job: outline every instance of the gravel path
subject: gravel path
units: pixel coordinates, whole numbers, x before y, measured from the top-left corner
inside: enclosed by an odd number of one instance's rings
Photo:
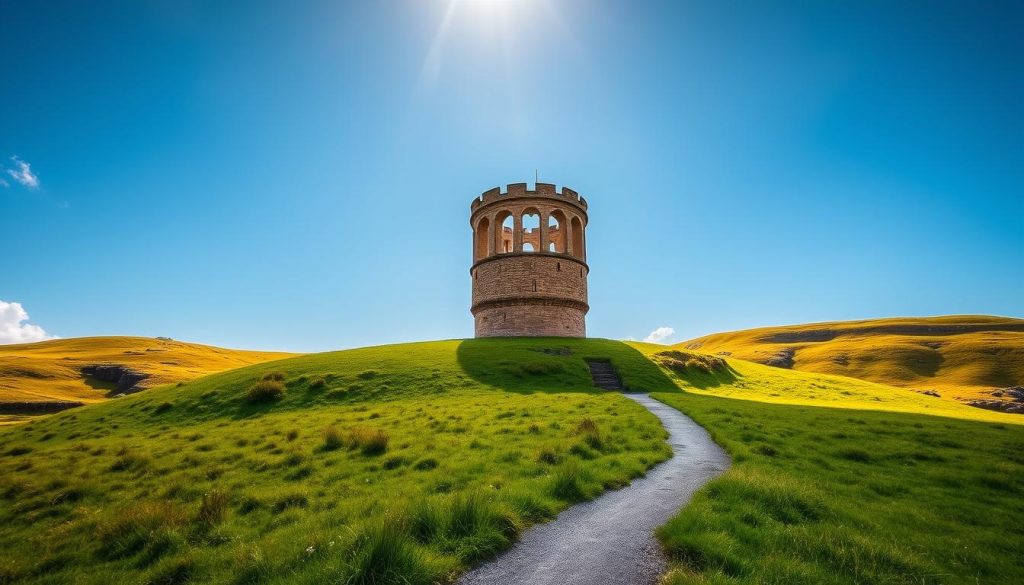
[[[524,532],[513,547],[497,558],[465,574],[459,583],[463,585],[547,584],[568,585],[653,584],[664,571],[666,562],[653,532],[687,503],[695,491],[728,468],[730,459],[723,449],[713,442],[706,430],[678,411],[646,395],[624,394],[657,415],[667,431],[674,453],[670,459],[658,465],[623,489],[609,492],[594,500],[571,507],[547,524],[538,525]]]

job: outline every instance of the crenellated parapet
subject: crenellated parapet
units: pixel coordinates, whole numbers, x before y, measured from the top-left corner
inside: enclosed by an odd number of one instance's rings
[[[586,211],[588,205],[585,199],[572,189],[563,186],[559,192],[555,184],[547,183],[536,183],[533,190],[528,189],[528,183],[513,183],[506,186],[503,191],[501,187],[495,187],[484,192],[471,202],[471,211],[475,211],[479,207],[496,202],[519,198],[551,198],[558,201],[572,204]]]

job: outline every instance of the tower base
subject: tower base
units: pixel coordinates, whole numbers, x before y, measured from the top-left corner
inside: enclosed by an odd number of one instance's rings
[[[525,299],[524,300],[495,303],[490,303],[485,307],[478,307],[474,312],[476,337],[506,337],[537,336],[586,337],[585,318],[586,311],[574,304],[557,300]]]

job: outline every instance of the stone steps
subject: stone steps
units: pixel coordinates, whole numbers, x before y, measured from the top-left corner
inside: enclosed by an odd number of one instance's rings
[[[607,390],[622,390],[623,388],[621,380],[616,372],[610,362],[600,361],[589,361],[588,359],[587,363],[590,369],[591,374],[594,386],[600,388]]]

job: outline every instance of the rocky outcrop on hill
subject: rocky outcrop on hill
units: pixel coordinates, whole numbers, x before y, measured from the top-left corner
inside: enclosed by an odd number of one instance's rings
[[[0,402],[0,414],[21,414],[25,415],[44,414],[49,414],[85,405],[81,402],[71,401],[19,401],[17,402]]]
[[[149,377],[148,373],[140,372],[119,364],[95,364],[82,367],[80,371],[82,375],[102,381],[117,384],[111,395],[129,394],[144,389],[137,384]]]
[[[1024,414],[1024,403],[1008,402],[997,400],[970,400],[967,404],[976,407],[991,410],[1016,414]]]
[[[794,364],[794,358],[796,351],[794,348],[783,348],[771,356],[764,360],[764,364],[769,366],[788,369],[792,368]]]
[[[990,410],[1018,414],[1024,414],[1024,386],[1014,386],[993,391],[992,395],[999,399],[993,400],[972,400],[967,402],[969,405]]]

